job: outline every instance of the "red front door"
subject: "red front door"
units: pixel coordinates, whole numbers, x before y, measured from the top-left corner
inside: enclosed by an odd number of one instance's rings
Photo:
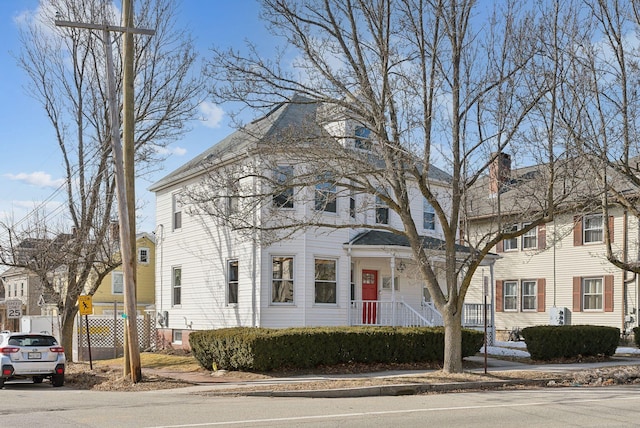
[[[362,270],[362,290],[363,310],[363,324],[377,324],[377,311],[378,289],[378,272],[374,270]],[[373,302],[366,302],[371,301]]]

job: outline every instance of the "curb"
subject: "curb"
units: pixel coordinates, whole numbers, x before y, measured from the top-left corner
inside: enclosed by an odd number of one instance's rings
[[[332,398],[340,398],[351,397],[355,398],[379,396],[392,396],[415,395],[419,394],[457,391],[498,389],[519,386],[538,387],[545,386],[555,379],[534,379],[532,380],[507,380],[495,381],[461,382],[434,384],[419,383],[415,384],[403,384],[349,388],[319,390],[257,391],[237,391],[232,394],[237,395],[263,397]]]

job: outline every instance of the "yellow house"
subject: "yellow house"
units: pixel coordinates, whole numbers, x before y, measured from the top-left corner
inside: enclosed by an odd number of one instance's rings
[[[155,300],[155,237],[151,234],[145,233],[141,233],[136,236],[137,271],[136,280],[136,286],[137,308],[138,315],[144,315],[146,309],[153,305]],[[106,276],[93,296],[93,315],[120,315],[124,312],[123,293],[123,274],[122,267],[119,267]]]

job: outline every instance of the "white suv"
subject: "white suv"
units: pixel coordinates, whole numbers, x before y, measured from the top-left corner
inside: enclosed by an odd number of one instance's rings
[[[64,386],[65,356],[63,347],[59,345],[55,337],[47,334],[35,333],[19,333],[3,331],[0,335],[0,389],[7,380],[31,378],[34,383],[41,383],[45,378],[49,378],[54,387]]]

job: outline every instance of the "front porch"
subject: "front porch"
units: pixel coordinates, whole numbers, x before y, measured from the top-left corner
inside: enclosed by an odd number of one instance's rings
[[[417,326],[425,327],[432,326],[443,326],[442,316],[431,302],[422,302],[419,307],[414,307],[402,301],[358,300],[352,300],[349,309],[349,322],[351,326],[400,326],[404,327]],[[464,304],[462,318],[462,327],[475,329],[484,328],[485,318],[485,312],[487,316],[487,326],[491,329],[491,304],[477,304]]]

